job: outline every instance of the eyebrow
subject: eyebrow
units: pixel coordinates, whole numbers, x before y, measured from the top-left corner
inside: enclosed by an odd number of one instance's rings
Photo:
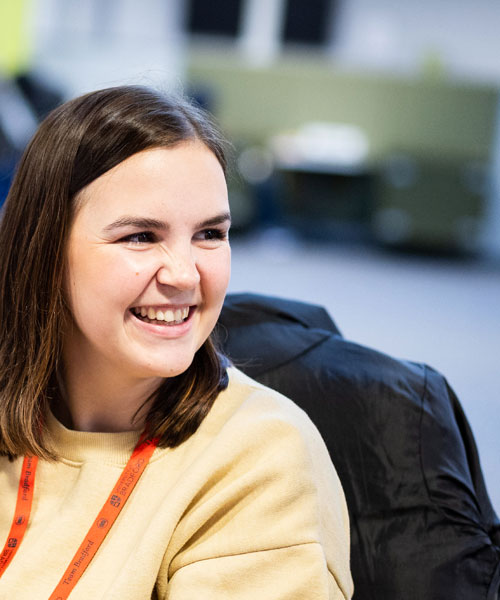
[[[123,227],[132,227],[140,229],[165,229],[165,224],[161,221],[154,219],[139,217],[127,216],[123,216],[104,227],[103,232],[110,232]]]
[[[104,232],[110,232],[125,227],[130,227],[149,230],[150,229],[163,230],[167,228],[167,224],[160,220],[142,217],[138,217],[125,215],[121,217],[104,227]],[[225,212],[198,223],[197,223],[195,227],[197,229],[218,225],[227,221],[231,222],[231,216],[229,212]]]
[[[219,225],[223,223],[227,222],[231,223],[231,216],[229,212],[225,212],[213,217],[208,219],[204,221],[200,222],[196,225],[196,229],[201,229],[207,227]]]

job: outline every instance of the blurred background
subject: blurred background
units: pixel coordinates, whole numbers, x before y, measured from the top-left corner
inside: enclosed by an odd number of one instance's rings
[[[18,0],[0,3],[0,203],[5,198],[18,157],[42,117],[61,101],[93,89],[125,83],[141,83],[167,90],[182,90],[214,113],[234,145],[234,168],[229,180],[234,224],[233,247],[234,266],[230,291],[253,291],[306,300],[326,306],[346,337],[402,358],[429,363],[445,374],[462,402],[474,430],[489,490],[496,509],[500,511],[500,482],[497,471],[500,448],[500,94],[500,5],[497,0],[377,0],[98,0]]]

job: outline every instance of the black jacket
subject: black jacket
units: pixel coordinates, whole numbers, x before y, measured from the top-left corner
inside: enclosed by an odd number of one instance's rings
[[[220,320],[218,334],[225,351],[237,366],[254,378],[291,398],[309,414],[324,438],[344,488],[350,515],[352,544],[351,561],[356,600],[496,600],[500,584],[500,533],[499,522],[487,494],[472,433],[458,400],[443,377],[428,366],[398,360],[344,339],[326,311],[320,307],[291,301],[248,294],[228,295]]]

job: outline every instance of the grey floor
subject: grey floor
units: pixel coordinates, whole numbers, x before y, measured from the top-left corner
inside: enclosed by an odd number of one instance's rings
[[[325,306],[334,318],[345,337],[399,357],[427,363],[444,373],[460,399],[474,431],[490,495],[496,510],[500,513],[500,479],[497,475],[500,451],[500,264],[479,261],[426,258],[385,252],[379,249],[326,244],[304,244],[279,231],[264,235],[233,239],[233,274],[229,291],[251,291],[310,301]]]

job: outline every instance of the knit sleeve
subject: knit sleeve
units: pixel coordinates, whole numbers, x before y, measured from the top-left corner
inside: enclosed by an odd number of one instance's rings
[[[192,563],[183,567],[177,571],[170,582],[166,599],[171,600],[193,600],[201,598],[224,600],[303,600],[315,599],[346,600],[349,596],[347,590],[343,591],[332,573],[327,571],[323,549],[317,544],[310,543],[275,549],[256,551],[249,553],[218,557]]]
[[[256,600],[348,600],[353,593],[349,567],[349,536],[348,519],[343,492],[325,446],[317,431],[304,413],[295,407],[284,416],[279,406],[264,415],[250,411],[227,424],[200,461],[200,467],[208,471],[203,486],[193,498],[177,527],[170,546],[170,556],[163,579],[159,584],[160,598],[167,600]]]

